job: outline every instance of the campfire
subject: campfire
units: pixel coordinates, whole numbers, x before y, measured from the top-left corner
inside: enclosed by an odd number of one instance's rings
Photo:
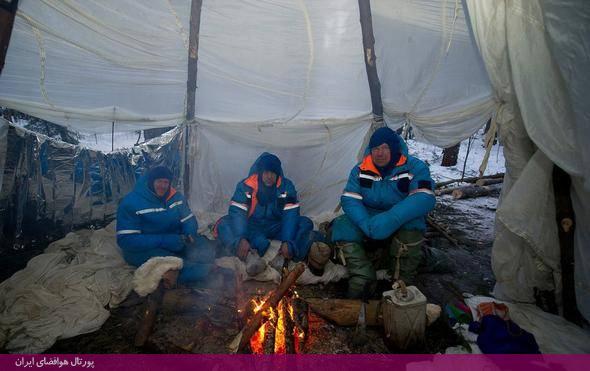
[[[263,315],[266,320],[251,338],[249,343],[252,353],[257,354],[287,354],[300,353],[306,338],[307,330],[305,323],[298,321],[302,317],[306,317],[305,313],[296,318],[294,305],[298,306],[305,307],[304,302],[298,298],[295,291],[292,296],[286,296],[281,300],[276,308],[269,308]],[[253,312],[256,313],[261,310],[264,303],[253,299],[252,304],[254,307]],[[303,305],[299,304],[300,301]]]
[[[304,264],[299,264],[291,272],[287,272],[278,288],[264,297],[251,300],[246,311],[248,319],[243,329],[230,346],[234,352],[246,350],[248,346],[253,354],[292,354],[301,353],[308,333],[308,307],[306,302],[299,297],[293,287],[296,280],[303,272],[305,268]]]

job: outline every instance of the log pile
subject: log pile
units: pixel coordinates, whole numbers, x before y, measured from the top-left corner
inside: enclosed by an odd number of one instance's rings
[[[231,352],[247,351],[249,347],[252,353],[273,354],[290,354],[297,353],[307,333],[307,306],[300,302],[298,298],[292,294],[291,289],[297,279],[305,270],[305,265],[300,262],[292,271],[288,272],[278,287],[267,297],[258,302],[254,301],[252,310],[246,311],[250,313],[249,318],[242,330],[236,337],[229,347]]]

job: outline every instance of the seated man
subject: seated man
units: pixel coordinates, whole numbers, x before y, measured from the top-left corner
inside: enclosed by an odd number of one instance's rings
[[[138,267],[151,258],[159,256],[176,256],[184,259],[183,267],[178,277],[178,283],[185,283],[199,281],[206,277],[214,265],[215,252],[208,242],[206,238],[197,235],[197,221],[184,197],[171,186],[173,175],[167,167],[159,166],[152,169],[144,176],[139,179],[134,190],[123,198],[119,206],[117,216],[117,241],[128,264]]]
[[[256,257],[264,255],[270,244],[270,240],[278,240],[282,242],[279,252],[284,258],[300,261],[306,258],[314,237],[312,221],[306,217],[300,216],[300,209],[296,190],[292,182],[284,177],[280,160],[274,155],[264,152],[256,161],[250,169],[248,177],[237,184],[235,192],[231,200],[228,214],[218,221],[215,228],[219,238],[229,250],[243,260],[249,259],[254,254],[255,263],[247,262],[247,274],[254,275],[261,272],[265,267],[264,263]]]
[[[411,282],[415,277],[418,265],[422,262],[423,256],[421,245],[425,228],[425,216],[435,206],[434,185],[427,165],[417,158],[409,156],[405,142],[391,129],[384,127],[375,131],[370,139],[367,153],[362,162],[353,168],[341,198],[341,204],[345,214],[335,219],[332,225],[332,240],[343,251],[349,273],[348,297],[355,298],[370,295],[376,286],[376,271],[365,250],[368,246],[364,240],[383,240],[388,247],[387,256],[380,259],[377,268],[386,268],[394,276],[399,257],[399,278]]]

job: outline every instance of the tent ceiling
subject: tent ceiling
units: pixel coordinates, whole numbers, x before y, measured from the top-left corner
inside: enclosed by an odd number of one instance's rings
[[[21,0],[4,70],[0,79],[0,104],[85,132],[108,132],[114,120],[118,131],[174,125],[182,121],[185,107],[190,0],[142,1],[107,0],[99,2],[47,0]],[[372,111],[365,69],[357,0],[336,1],[276,0],[261,2],[237,2],[229,0],[204,0],[202,9],[196,103],[196,118],[214,122],[251,123],[298,123],[320,119],[328,125],[355,118],[360,122]],[[466,24],[461,2],[440,0],[402,1],[373,0],[372,4],[377,60],[388,124],[397,125],[407,119],[417,127],[418,133],[434,144],[449,145],[467,136],[483,124],[493,109],[491,88]]]

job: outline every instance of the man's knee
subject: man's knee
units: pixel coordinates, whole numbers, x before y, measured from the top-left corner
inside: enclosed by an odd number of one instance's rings
[[[399,278],[407,282],[413,281],[418,271],[418,267],[424,262],[424,254],[422,248],[423,236],[423,232],[418,230],[400,230],[395,234],[391,244],[390,256],[392,260],[391,264],[391,273],[396,274],[397,262],[399,256]]]
[[[334,242],[350,242],[361,243],[364,237],[362,230],[355,225],[349,217],[345,214],[344,214],[333,220],[331,230],[331,240]]]

